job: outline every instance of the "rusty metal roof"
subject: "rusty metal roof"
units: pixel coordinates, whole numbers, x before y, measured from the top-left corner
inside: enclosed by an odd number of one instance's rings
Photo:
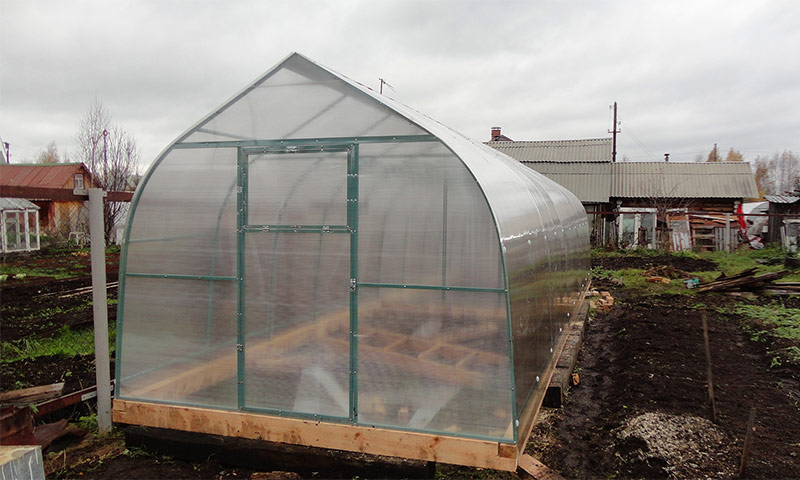
[[[764,195],[764,199],[770,203],[787,204],[792,204],[800,201],[800,197],[788,195]]]
[[[91,176],[87,168],[81,163],[72,163],[68,164],[38,165],[14,164],[4,164],[0,165],[0,185],[4,186],[25,187],[50,188],[72,188],[71,181],[75,173],[82,173],[87,175],[86,182],[87,186],[91,181]]]
[[[593,139],[534,141],[494,141],[486,142],[487,145],[522,162],[611,162],[612,138],[595,138]]]
[[[759,196],[754,177],[749,164],[744,162],[686,163],[673,162],[669,163],[644,162],[632,163],[611,163],[611,196],[622,198],[645,198],[652,197],[675,198],[755,198]]]
[[[594,162],[571,162],[567,163],[545,162],[523,162],[524,165],[542,174],[571,191],[584,203],[608,203],[611,190],[611,164]]]

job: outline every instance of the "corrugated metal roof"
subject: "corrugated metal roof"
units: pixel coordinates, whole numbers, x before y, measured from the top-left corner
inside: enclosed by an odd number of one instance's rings
[[[612,138],[596,138],[594,139],[562,140],[544,141],[494,141],[486,142],[487,145],[512,157],[523,162],[610,162],[612,151]]]
[[[611,190],[611,164],[594,162],[572,162],[566,163],[544,162],[523,162],[524,165],[542,174],[571,191],[575,195],[584,203],[604,203],[608,202]]]
[[[611,196],[625,198],[663,197],[668,198],[755,198],[759,196],[752,171],[748,163],[740,162],[696,163],[645,163],[625,163],[612,163]]]
[[[11,210],[20,210],[39,209],[39,207],[31,202],[25,199],[4,197],[0,197],[0,211]]]
[[[787,195],[765,195],[764,198],[767,201],[771,203],[788,204],[792,204],[796,202],[800,201],[800,197],[793,196]]]
[[[75,173],[80,173],[89,174],[88,170],[80,163],[72,163],[70,164],[38,165],[6,164],[0,165],[0,185],[7,186],[17,186],[47,188],[72,188],[67,186]],[[88,186],[91,177],[86,179],[86,183]]]

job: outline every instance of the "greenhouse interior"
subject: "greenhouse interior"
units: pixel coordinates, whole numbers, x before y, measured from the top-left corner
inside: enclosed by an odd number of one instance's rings
[[[294,52],[164,149],[146,174],[134,196],[121,259],[114,417],[116,422],[244,436],[244,426],[218,431],[184,415],[240,421],[283,422],[384,433],[458,439],[490,445],[516,445],[525,435],[524,413],[541,400],[546,369],[553,364],[553,352],[588,283],[589,259],[588,219],[580,202],[567,190],[505,155],[461,135],[418,112]],[[136,404],[164,414],[132,416]],[[328,446],[324,441],[283,437],[283,441]],[[397,451],[398,456],[415,457],[415,452]]]

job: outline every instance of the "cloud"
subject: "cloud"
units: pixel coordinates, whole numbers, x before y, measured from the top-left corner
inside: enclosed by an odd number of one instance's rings
[[[546,139],[608,136],[610,125],[608,105],[618,100],[623,124],[619,152],[633,159],[660,159],[665,152],[676,152],[670,160],[689,161],[718,142],[720,150],[735,147],[751,160],[757,153],[799,148],[797,106],[800,102],[800,64],[793,60],[800,45],[800,12],[791,1],[637,2],[574,2],[396,1],[162,2],[40,1],[2,0],[0,95],[0,137],[11,143],[13,160],[32,158],[53,139],[61,149],[71,149],[77,123],[95,97],[105,104],[115,121],[138,138],[145,164],[150,162],[171,140],[292,51],[300,52],[376,90],[381,76],[396,89],[386,93],[469,136],[485,141],[490,127],[498,124],[514,139]]]

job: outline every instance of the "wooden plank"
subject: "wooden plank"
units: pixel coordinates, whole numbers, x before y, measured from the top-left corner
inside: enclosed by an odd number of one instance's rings
[[[45,401],[36,405],[36,410],[35,417],[40,417],[58,410],[95,397],[97,396],[97,390],[95,385],[60,397]],[[110,390],[113,391],[114,387],[114,380],[111,380]]]
[[[187,369],[183,366],[179,366],[180,372],[170,369],[159,373],[159,380],[148,380],[146,385],[131,392],[126,392],[126,396],[135,397],[145,397],[150,393],[168,388],[178,396],[186,396],[205,388],[223,381],[236,375],[235,352],[232,351],[208,363]],[[279,349],[284,350],[306,343],[313,338],[317,338],[329,330],[338,328],[340,323],[349,322],[349,310],[336,312],[320,318],[317,322],[301,326],[279,334],[271,339],[254,344],[248,344],[246,348],[246,356],[258,356],[268,352],[275,352]]]
[[[0,405],[21,405],[38,402],[59,396],[63,390],[64,386],[64,382],[47,385],[37,386],[0,393]]]
[[[564,480],[564,478],[559,475],[548,467],[528,454],[523,454],[519,460],[519,468],[538,480]]]
[[[707,322],[707,314],[705,310],[703,310],[701,315],[706,363],[707,370],[708,392],[710,402],[712,410],[712,421],[716,424],[718,420],[715,399],[713,379],[711,355],[710,350],[708,329]]]
[[[568,326],[566,342],[557,361],[556,366],[548,386],[543,402],[543,406],[554,408],[560,408],[565,400],[566,394],[572,382],[572,374],[577,361],[578,354],[582,343],[584,326],[585,324],[584,320],[588,312],[588,302],[584,302],[580,311],[575,320]]]
[[[164,405],[120,399],[114,399],[113,418],[115,422],[136,425],[242,438],[258,439],[267,441],[405,458],[511,471],[515,471],[517,467],[517,450],[514,445],[493,441],[375,428],[357,425],[341,424],[264,415],[244,412],[215,410],[205,408]]]
[[[11,406],[3,408],[0,414],[0,445],[30,445],[34,444],[33,431],[33,414],[30,408],[19,408]]]
[[[744,475],[748,465],[753,443],[753,437],[755,430],[755,425],[756,407],[751,407],[747,424],[745,437],[738,475],[741,479]]]

